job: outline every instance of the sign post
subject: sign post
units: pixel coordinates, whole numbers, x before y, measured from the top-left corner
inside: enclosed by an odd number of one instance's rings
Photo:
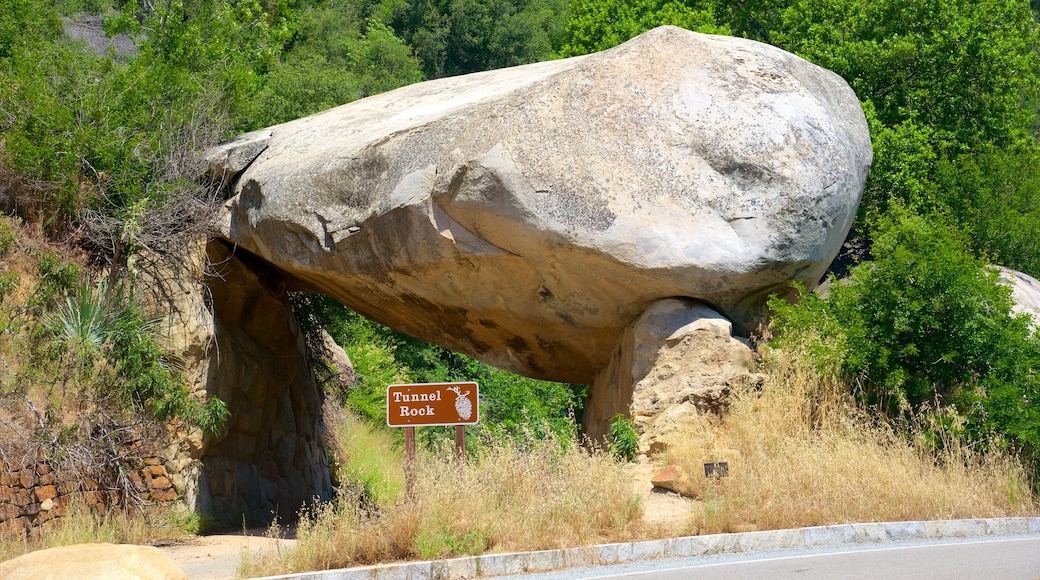
[[[411,498],[414,482],[415,442],[414,428],[418,426],[455,426],[456,457],[461,460],[465,453],[465,426],[477,424],[479,417],[479,388],[476,382],[457,382],[389,385],[387,392],[387,423],[389,427],[405,427],[405,451],[406,493]]]

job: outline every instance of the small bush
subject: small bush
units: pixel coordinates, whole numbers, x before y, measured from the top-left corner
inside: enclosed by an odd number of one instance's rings
[[[1,273],[0,274],[0,304],[3,304],[8,296],[12,295],[17,288],[20,281],[20,279],[17,273],[13,271],[6,271]]]
[[[41,251],[36,254],[36,269],[38,277],[30,302],[30,306],[48,306],[57,300],[59,296],[70,294],[75,290],[79,282],[80,268],[76,264],[63,260],[57,253],[50,251]]]
[[[608,448],[610,453],[617,461],[628,462],[634,459],[638,452],[639,448],[639,438],[632,421],[628,418],[621,414],[614,415],[614,417],[609,429],[608,436]]]
[[[110,287],[104,278],[93,286],[88,278],[75,284],[71,294],[58,301],[56,308],[43,316],[42,323],[57,353],[70,353],[79,370],[84,389],[80,394],[105,405],[112,410],[130,414],[145,411],[159,421],[181,420],[210,434],[218,432],[227,420],[229,412],[224,402],[215,398],[203,403],[191,395],[182,377],[158,342],[158,318],[146,316],[120,286]],[[62,273],[47,285],[47,293],[67,283],[62,277],[74,271],[66,266],[57,266],[44,271]]]
[[[0,216],[0,258],[5,257],[13,245],[15,238],[15,232],[8,219]]]
[[[964,419],[947,423],[979,446],[997,442],[1035,455],[1040,450],[1040,337],[1031,331],[1026,317],[1013,314],[1009,288],[998,283],[998,274],[970,252],[965,241],[942,215],[917,215],[899,204],[893,204],[889,217],[878,218],[874,234],[874,261],[855,266],[849,280],[833,284],[826,299],[803,293],[797,307],[775,299],[769,303],[775,314],[776,345],[787,348],[805,343],[819,360],[838,365],[843,376],[854,385],[862,403],[905,426],[939,409],[954,410]]]
[[[157,341],[156,326],[158,319],[144,317],[139,309],[131,304],[117,322],[111,339],[109,356],[116,369],[117,380],[108,386],[110,393],[126,407],[150,411],[157,420],[164,421],[178,419],[202,429],[209,434],[215,434],[222,428],[229,416],[229,412],[225,403],[215,397],[204,404],[192,396],[180,375],[172,365]]]

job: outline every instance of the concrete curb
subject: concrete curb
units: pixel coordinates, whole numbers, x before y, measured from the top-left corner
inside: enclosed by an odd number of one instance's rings
[[[947,520],[832,525],[795,529],[683,537],[636,542],[607,544],[576,548],[515,553],[501,553],[441,560],[391,564],[267,577],[259,580],[454,580],[556,570],[583,566],[617,564],[671,557],[684,557],[804,547],[855,544],[875,544],[912,540],[1034,534],[1040,534],[1040,517],[1018,517],[1013,518]]]

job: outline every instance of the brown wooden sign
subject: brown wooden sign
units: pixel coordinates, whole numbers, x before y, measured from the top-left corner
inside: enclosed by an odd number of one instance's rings
[[[472,425],[478,423],[478,385],[474,382],[460,382],[456,383],[437,383],[390,385],[387,391],[387,424],[391,427],[405,427],[451,425]]]

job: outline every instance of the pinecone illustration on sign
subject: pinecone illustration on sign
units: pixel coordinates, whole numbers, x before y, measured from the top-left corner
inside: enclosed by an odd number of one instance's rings
[[[459,416],[463,420],[469,420],[473,411],[473,406],[468,397],[470,390],[462,394],[460,386],[448,387],[448,390],[455,392],[457,396],[455,402],[455,407]]]

